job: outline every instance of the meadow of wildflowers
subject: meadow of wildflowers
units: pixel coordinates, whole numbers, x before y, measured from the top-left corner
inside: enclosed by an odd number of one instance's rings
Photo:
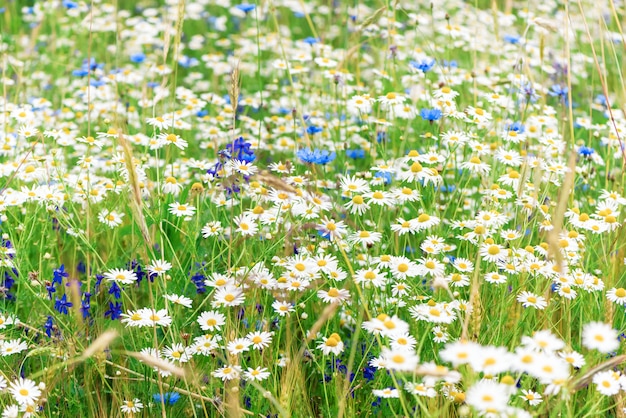
[[[0,5],[0,417],[425,417],[573,417],[626,416],[626,285],[624,207],[626,203],[626,84],[623,77],[626,3],[615,0],[486,0],[396,1],[268,0],[241,4],[230,0],[4,0]]]

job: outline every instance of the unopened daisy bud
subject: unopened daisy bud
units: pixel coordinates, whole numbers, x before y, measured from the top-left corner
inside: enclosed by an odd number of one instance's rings
[[[238,393],[239,391],[239,387],[237,386],[235,386],[231,388],[231,391],[234,393]]]
[[[303,319],[307,319],[308,318],[308,314],[305,312],[304,311],[301,315],[302,320]]]
[[[204,190],[204,186],[199,182],[195,182],[191,187],[191,190],[192,194],[201,194]]]
[[[440,276],[433,278],[433,287],[436,289],[440,288],[445,290],[448,289],[448,284],[444,277]]]

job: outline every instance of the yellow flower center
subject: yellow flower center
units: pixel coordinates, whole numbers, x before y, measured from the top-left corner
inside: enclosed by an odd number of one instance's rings
[[[422,223],[426,222],[430,220],[430,216],[427,214],[420,214],[418,218],[417,217],[418,222]]]

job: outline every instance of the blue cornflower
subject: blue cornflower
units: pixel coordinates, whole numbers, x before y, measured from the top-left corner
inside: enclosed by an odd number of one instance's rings
[[[75,2],[67,0],[63,0],[62,4],[63,6],[64,7],[68,9],[74,9],[78,7],[78,4]]]
[[[514,131],[520,133],[524,133],[525,129],[525,126],[520,122],[513,122],[515,123],[507,124],[506,126],[506,130],[509,131]]]
[[[332,153],[327,150],[323,150],[317,149],[312,150],[309,148],[301,149],[297,152],[297,156],[305,163],[312,164],[317,164],[324,165],[332,161],[336,158],[336,153],[332,151]]]
[[[454,185],[444,186],[446,185],[442,185],[437,188],[437,189],[443,193],[449,193],[454,191],[456,187]]]
[[[306,130],[307,134],[312,135],[319,133],[323,131],[323,129],[324,128],[313,125],[312,125],[308,127],[307,128]]]
[[[535,102],[537,100],[538,96],[535,89],[532,84],[531,82],[527,81],[520,84],[519,92],[527,98],[525,99],[531,102]]]
[[[71,73],[75,76],[83,77],[89,74],[89,72],[98,68],[102,68],[103,66],[102,64],[98,64],[94,58],[90,59],[92,60],[84,60],[82,64],[80,69],[76,70],[75,70]]]
[[[375,178],[382,178],[384,182],[384,184],[388,185],[389,184],[392,182],[392,174],[388,172],[377,171],[374,175]]]
[[[242,11],[247,14],[248,13],[256,8],[257,7],[253,4],[241,3],[243,4],[236,5],[235,8]]]
[[[331,236],[329,232],[325,233],[324,231],[318,230],[317,233],[317,235],[325,239],[330,240],[330,238]]]
[[[603,94],[598,94],[594,100],[595,103],[599,104],[604,107],[608,106],[607,105],[607,97]]]
[[[578,149],[578,153],[582,156],[587,157],[593,155],[595,152],[596,151],[592,148],[584,146],[580,146]]]
[[[439,109],[435,108],[431,108],[429,109],[425,108],[420,111],[420,115],[423,119],[428,121],[431,123],[438,120],[442,117],[442,111]]]
[[[521,38],[519,35],[515,35],[507,34],[508,35],[504,35],[503,40],[508,43],[515,45],[519,44],[521,40]]]
[[[88,75],[89,73],[90,72],[86,69],[81,69],[83,68],[75,70],[72,71],[72,75],[78,77],[83,77]]]
[[[130,58],[130,62],[134,62],[136,64],[140,64],[146,60],[146,56],[143,52],[139,52],[139,53],[131,55]]]
[[[96,60],[93,57],[89,60],[85,59],[84,61],[83,59],[83,66],[85,66],[91,70],[94,70],[100,68],[100,69],[104,67],[104,65],[102,64],[98,64]]]
[[[347,157],[349,158],[356,159],[361,159],[365,157],[365,151],[362,149],[347,149],[345,152]]]
[[[90,85],[96,87],[100,87],[105,85],[107,83],[103,80],[101,79],[97,80],[94,79],[90,80]]]
[[[64,314],[68,314],[68,308],[72,307],[74,303],[67,301],[67,296],[68,295],[64,294],[61,299],[56,298],[55,306],[55,310],[56,310],[60,313]]]
[[[171,405],[175,404],[180,398],[180,394],[176,392],[165,392],[162,398],[160,394],[153,394],[153,397],[154,401],[160,404],[163,399],[163,403]]]
[[[312,37],[308,37],[304,39],[303,38],[303,42],[308,44],[311,45],[318,43],[321,40],[318,38]]]
[[[425,73],[432,69],[432,68],[435,64],[437,60],[429,58],[424,58],[417,61],[410,61],[409,65],[412,67]]]
[[[387,133],[384,131],[378,131],[376,137],[377,143],[382,143],[386,142],[387,138]]]
[[[191,57],[186,56],[182,56],[178,61],[178,63],[181,67],[186,68],[197,66],[199,62],[198,59]]]
[[[559,97],[562,99],[566,99],[568,94],[568,87],[564,86],[557,85],[553,85],[548,93],[551,96],[555,97]]]
[[[146,58],[145,54],[141,53],[137,53],[130,56],[130,61],[134,63],[142,63],[144,62]]]

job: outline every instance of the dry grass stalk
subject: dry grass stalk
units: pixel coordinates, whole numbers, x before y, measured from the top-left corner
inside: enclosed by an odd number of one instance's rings
[[[84,361],[91,357],[95,354],[105,349],[109,346],[111,342],[115,340],[119,334],[116,330],[108,330],[103,333],[82,353],[81,358]]]
[[[131,357],[138,359],[144,363],[157,368],[160,370],[172,373],[172,374],[181,378],[185,378],[186,374],[185,370],[181,368],[160,359],[143,353],[137,352],[125,352],[125,354]]]
[[[560,234],[562,229],[564,216],[567,209],[567,204],[574,185],[576,162],[576,152],[572,150],[568,162],[568,171],[565,176],[559,195],[557,204],[553,218],[552,227],[554,228],[547,234],[547,240],[549,247],[549,252],[551,256],[555,261],[559,271],[562,271],[563,259],[560,248],[558,243]]]
[[[130,145],[121,132],[118,136],[119,143],[122,147],[129,179],[129,184],[131,191],[130,207],[137,222],[141,233],[147,248],[152,248],[152,240],[149,233],[146,220],[143,211],[143,205],[138,178],[134,166],[132,152]]]
[[[626,361],[626,355],[619,355],[608,360],[591,369],[574,381],[572,385],[572,391],[577,391],[582,389],[588,385],[595,374],[604,370],[615,367]]]

